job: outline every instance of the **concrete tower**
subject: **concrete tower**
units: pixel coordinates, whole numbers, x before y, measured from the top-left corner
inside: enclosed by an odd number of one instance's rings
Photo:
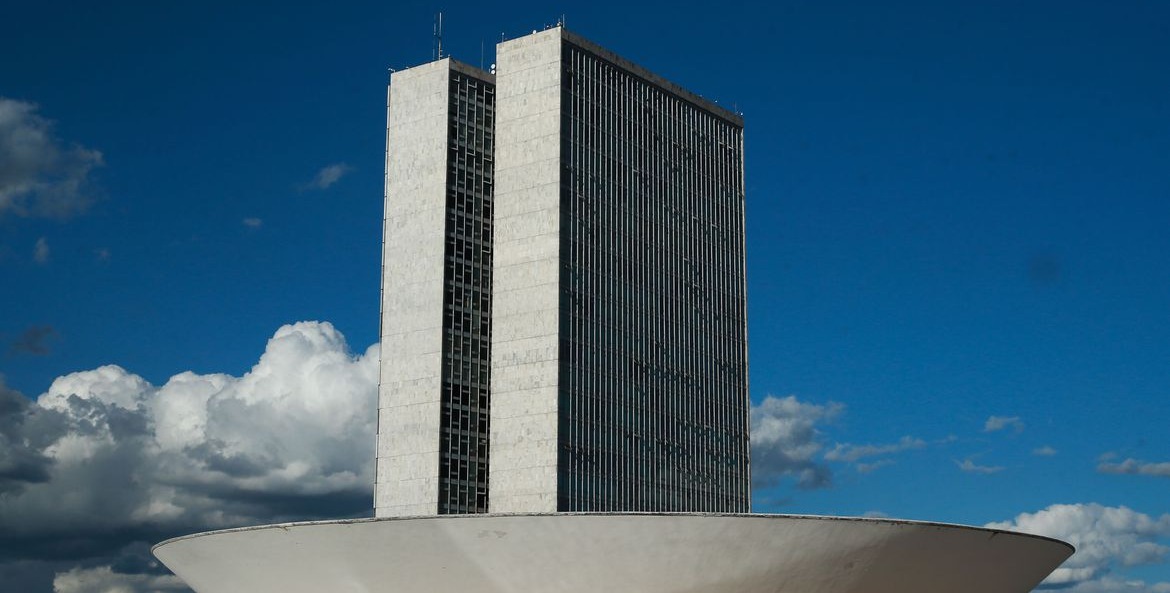
[[[744,258],[743,119],[558,26],[498,45],[496,77],[446,58],[392,75],[389,96],[383,287],[382,356],[376,508],[379,516],[445,513],[585,511],[685,511],[748,512],[750,487]]]
[[[493,303],[490,508],[492,512],[569,511],[748,511],[750,489],[744,255],[742,118],[560,27],[499,44],[497,48],[497,118],[495,246]]]

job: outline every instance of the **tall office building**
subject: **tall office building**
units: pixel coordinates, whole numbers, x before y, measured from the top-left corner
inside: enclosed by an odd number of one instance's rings
[[[375,504],[377,515],[413,515],[488,512],[488,414],[490,363],[492,247],[492,208],[494,87],[491,75],[451,59],[444,59],[392,74],[388,91],[387,139],[382,284],[381,359]]]
[[[750,487],[744,258],[743,119],[558,26],[498,45],[496,77],[446,59],[393,74],[389,90],[381,382],[376,508],[378,516],[463,512],[648,511],[748,512]]]

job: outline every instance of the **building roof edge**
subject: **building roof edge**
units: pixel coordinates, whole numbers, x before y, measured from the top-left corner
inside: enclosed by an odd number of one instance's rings
[[[626,58],[559,25],[563,40],[578,46],[602,58],[615,64],[652,83],[661,87],[685,100],[694,104],[742,128],[744,124],[742,115],[681,86]]]
[[[494,74],[456,59],[450,56],[446,56],[441,58],[410,66],[405,68],[391,69],[391,80],[398,75],[409,72],[413,70],[430,67],[443,62],[447,62],[448,69],[456,71],[492,84],[496,83]]]

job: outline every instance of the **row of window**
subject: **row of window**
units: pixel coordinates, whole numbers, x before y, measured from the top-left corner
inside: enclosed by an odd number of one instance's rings
[[[561,249],[564,265],[562,280],[559,506],[564,511],[625,510],[742,512],[748,509],[749,486],[742,238],[743,226],[741,132],[739,126],[693,105],[569,43],[563,53],[568,81],[563,93],[563,140]],[[719,431],[681,430],[682,426],[724,427]],[[710,142],[693,142],[702,133]]]
[[[492,165],[490,157],[493,143],[494,91],[490,83],[453,71],[450,83],[450,117],[447,177],[445,267],[443,384],[438,513],[480,513],[488,511],[488,489],[490,384],[491,278],[492,253],[491,242]]]

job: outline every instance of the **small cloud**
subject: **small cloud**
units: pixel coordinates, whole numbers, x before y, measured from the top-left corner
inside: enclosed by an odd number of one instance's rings
[[[34,249],[33,259],[37,264],[42,265],[46,264],[49,260],[50,256],[50,250],[45,237],[40,237],[36,242]]]
[[[1048,445],[1043,446],[1032,450],[1032,454],[1036,456],[1054,456],[1059,452],[1052,447]]]
[[[262,227],[263,223],[262,219],[253,217],[243,218],[242,223],[246,226],[252,228],[257,228]]]
[[[907,450],[924,448],[927,444],[921,439],[908,436],[904,436],[896,443],[878,445],[870,444],[863,445],[841,444],[836,444],[833,449],[825,454],[825,460],[835,461],[854,462],[867,457],[897,453]]]
[[[1140,475],[1160,477],[1170,477],[1170,462],[1147,462],[1129,458],[1117,463],[1111,462],[1104,460],[1098,464],[1097,471],[1101,473],[1129,475]]]
[[[955,460],[956,465],[963,471],[968,473],[989,474],[997,473],[1005,469],[1003,466],[987,466],[979,465],[973,462],[972,459],[968,458],[960,462],[960,461]]]
[[[55,329],[50,325],[36,325],[28,327],[10,346],[8,351],[12,354],[25,354],[37,356],[44,356],[50,353],[49,341],[58,335]]]
[[[109,565],[87,568],[78,566],[56,574],[53,580],[53,589],[55,593],[83,593],[95,591],[125,592],[150,591],[156,592],[165,591],[190,591],[178,576],[166,574],[129,574],[116,571]]]
[[[894,464],[896,461],[889,459],[884,459],[869,463],[857,463],[855,467],[856,471],[863,474],[867,474],[886,466]]]
[[[313,180],[304,186],[304,189],[313,189],[322,190],[327,189],[339,181],[344,176],[354,169],[349,165],[344,163],[336,163],[327,166],[318,171]]]
[[[83,212],[93,200],[89,191],[89,177],[91,170],[104,164],[101,152],[76,145],[67,145],[53,135],[53,123],[37,114],[38,106],[31,103],[0,97],[0,218],[9,213],[22,217],[38,217],[64,219]]]
[[[111,254],[110,250],[107,248],[99,248],[94,250],[94,255],[96,260],[100,262],[107,262],[110,260]]]
[[[804,402],[791,395],[783,398],[768,396],[759,405],[751,406],[750,417],[751,427],[750,432],[753,488],[768,488],[774,486],[786,478],[796,478],[798,488],[806,489],[824,488],[832,485],[832,473],[829,466],[815,459],[824,447],[819,425],[832,420],[843,411],[844,405],[832,402],[823,405]]]
[[[1017,435],[1024,430],[1024,424],[1018,416],[1008,417],[990,416],[985,423],[983,432],[997,432],[1011,427]]]

